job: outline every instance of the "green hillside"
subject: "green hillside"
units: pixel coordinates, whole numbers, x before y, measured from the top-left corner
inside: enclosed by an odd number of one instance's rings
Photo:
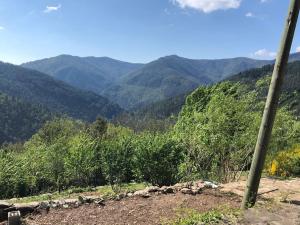
[[[139,68],[143,65],[141,64],[137,64],[124,62],[106,57],[81,57],[66,55],[61,55],[59,56],[35,61],[22,64],[23,67],[36,70],[50,75],[57,79],[61,80],[71,85],[85,90],[93,91],[96,93],[100,93],[107,86],[112,84],[116,81],[122,76]]]
[[[138,107],[142,107],[155,102],[164,100],[184,94],[189,93],[201,85],[211,84],[219,81],[233,74],[252,68],[256,68],[273,62],[272,61],[260,60],[256,60],[248,58],[238,58],[226,59],[206,60],[188,59],[174,55],[163,57],[146,64],[137,64],[124,62],[105,57],[80,57],[65,55],[55,57],[36,61],[23,64],[22,66],[28,68],[37,70],[50,75],[71,85],[78,88],[91,91],[104,96],[113,102],[118,103],[122,108],[130,109]]]
[[[0,128],[1,126],[0,135],[0,145],[5,142],[14,142],[23,141],[28,139],[39,129],[40,129],[45,122],[55,116],[47,109],[38,105],[29,104],[17,98],[8,96],[4,94],[0,93]]]
[[[61,81],[58,81],[47,75],[36,71],[27,69],[10,64],[0,63],[0,92],[15,97],[19,98],[31,103],[43,105],[52,111],[65,114],[72,117],[89,121],[93,121],[98,116],[109,118],[111,118],[123,111],[117,104],[112,103],[107,99],[94,93],[81,90],[71,86]]]

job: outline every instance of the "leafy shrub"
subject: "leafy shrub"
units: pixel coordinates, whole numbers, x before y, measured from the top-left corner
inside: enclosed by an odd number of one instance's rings
[[[121,129],[117,127],[111,127],[108,131],[108,139],[104,140],[99,147],[102,153],[102,163],[103,173],[108,182],[113,186],[116,185],[118,186],[122,183],[131,181],[133,177],[132,171],[133,169],[133,158],[134,150],[132,144],[132,136],[130,130],[126,129]],[[115,132],[116,136],[110,136]],[[121,131],[120,133],[117,131]]]
[[[96,147],[96,142],[92,138],[85,134],[81,133],[71,138],[68,144],[68,149],[67,154],[64,161],[65,165],[65,172],[68,178],[69,185],[80,185],[86,186],[91,185],[96,178],[102,177],[101,168],[101,154]]]
[[[172,140],[168,134],[154,134],[146,133],[137,137],[135,144],[135,174],[137,178],[144,181],[149,182],[155,185],[170,185],[176,183],[179,179],[178,174],[179,166],[182,161],[183,157],[183,151],[182,147],[174,140]]]
[[[271,159],[267,165],[267,171],[269,175],[274,176],[286,177],[295,176],[300,176],[300,146],[295,147],[289,150],[281,151],[274,155]]]

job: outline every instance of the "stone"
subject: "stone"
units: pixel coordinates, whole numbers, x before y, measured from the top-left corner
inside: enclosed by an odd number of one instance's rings
[[[35,208],[29,205],[25,205],[23,206],[16,206],[16,211],[19,211],[21,214],[21,216],[25,216],[34,212],[35,210]]]
[[[48,202],[41,202],[38,207],[40,209],[47,209],[47,211],[50,207],[50,203]]]
[[[6,220],[7,220],[7,212],[3,211],[5,210],[12,207],[12,204],[8,203],[9,202],[0,201],[0,222]]]
[[[115,200],[119,201],[123,199],[124,197],[125,199],[127,195],[123,193],[122,193],[118,195],[117,195],[115,199]]]
[[[67,204],[65,204],[61,206],[65,209],[68,209],[69,207],[69,205]]]
[[[193,194],[193,191],[191,189],[187,188],[182,188],[181,191],[181,193],[186,194]]]
[[[133,196],[139,196],[144,198],[148,198],[152,196],[148,193],[149,192],[145,190],[142,190],[134,192]]]
[[[94,200],[94,203],[98,205],[103,206],[105,205],[105,200],[102,198],[98,198]]]
[[[147,187],[146,190],[150,193],[157,192],[161,189],[157,186],[149,186],[151,187]]]
[[[7,202],[1,201],[0,202],[0,210],[3,209],[4,209],[8,208],[12,206],[13,205]]]
[[[195,195],[199,194],[203,191],[202,190],[201,188],[192,188],[191,191],[192,189],[192,194]]]
[[[213,182],[205,181],[204,183],[204,187],[207,188],[215,189],[218,188],[218,185],[214,184]]]
[[[174,189],[175,188],[171,187],[164,186],[160,188],[159,191],[164,194],[174,193]]]
[[[169,186],[171,187],[167,187],[165,190],[165,193],[170,194],[175,192],[173,187]]]

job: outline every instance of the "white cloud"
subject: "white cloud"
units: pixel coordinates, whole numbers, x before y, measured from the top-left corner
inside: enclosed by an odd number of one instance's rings
[[[299,53],[300,53],[300,47],[299,45],[296,49],[296,52]]]
[[[264,58],[272,58],[276,57],[277,53],[275,52],[270,51],[266,49],[261,49],[257,51],[254,53],[254,56]]]
[[[239,8],[242,0],[172,0],[173,3],[177,4],[182,8],[192,8],[201,11],[205,13],[209,13],[217,10],[221,10],[234,9]]]
[[[251,17],[255,17],[255,15],[251,12],[249,12],[245,14],[245,16],[250,18]]]
[[[0,26],[0,31],[6,29],[2,26]]]
[[[54,11],[58,11],[61,7],[61,4],[60,4],[56,6],[46,6],[46,9],[42,12],[46,13],[49,13]]]
[[[260,0],[261,3],[265,3],[270,0]]]

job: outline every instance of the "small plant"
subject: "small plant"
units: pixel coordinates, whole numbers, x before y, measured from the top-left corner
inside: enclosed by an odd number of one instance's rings
[[[178,215],[178,219],[171,221],[163,223],[161,224],[168,225],[202,225],[219,224],[225,221],[228,222],[234,220],[238,217],[239,213],[239,211],[235,209],[231,209],[226,207],[221,208],[221,206],[219,209],[215,209],[207,212],[201,213],[198,212],[194,210],[188,209],[180,209]]]

